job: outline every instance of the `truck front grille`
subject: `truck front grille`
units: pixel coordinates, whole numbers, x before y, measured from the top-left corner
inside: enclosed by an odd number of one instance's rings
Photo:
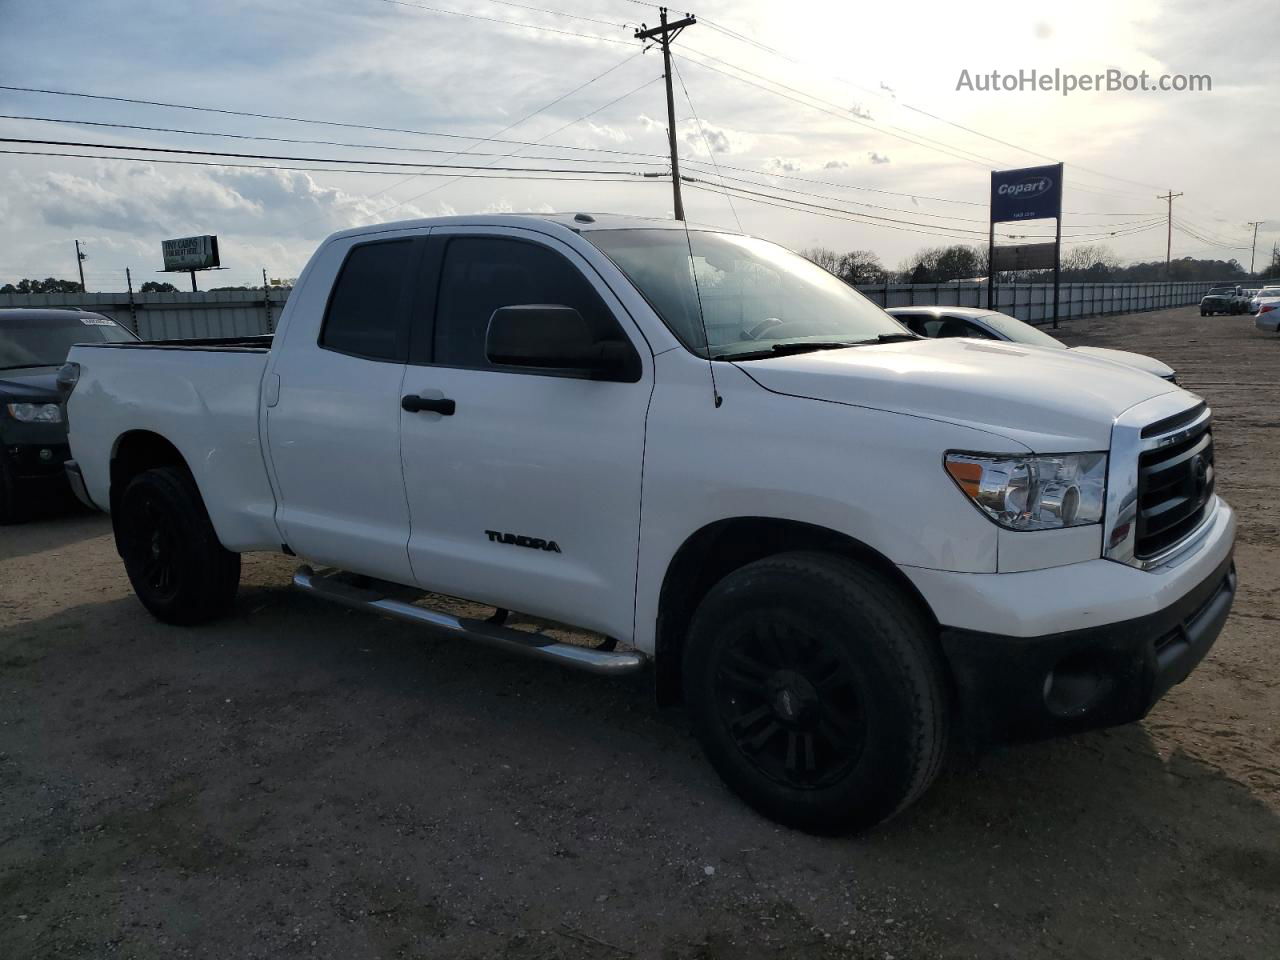
[[[1182,428],[1180,424],[1152,424],[1168,434],[1157,441],[1157,445],[1142,452],[1139,457],[1136,528],[1134,555],[1141,560],[1161,554],[1197,529],[1213,501],[1215,484],[1214,453],[1211,418],[1205,417],[1189,428]],[[1193,421],[1205,411],[1203,406],[1186,413],[1184,423]],[[1150,427],[1142,433],[1146,438],[1153,432]]]

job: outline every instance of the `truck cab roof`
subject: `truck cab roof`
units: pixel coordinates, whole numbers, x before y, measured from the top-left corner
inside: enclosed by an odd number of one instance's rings
[[[684,230],[685,223],[673,220],[608,213],[569,212],[561,213],[531,212],[504,214],[474,214],[415,219],[360,226],[337,232],[330,236],[330,240],[375,233],[442,226],[479,226],[540,228],[551,225],[578,233],[600,230],[647,229]],[[691,225],[689,229],[705,229],[705,227]]]

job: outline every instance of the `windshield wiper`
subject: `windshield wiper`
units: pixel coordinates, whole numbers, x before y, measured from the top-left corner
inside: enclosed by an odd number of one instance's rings
[[[776,343],[766,349],[737,353],[713,355],[712,360],[750,360],[798,354],[822,350],[840,349],[855,346],[924,339],[914,334],[906,333],[885,333],[873,338],[853,340],[827,341],[799,341]]]

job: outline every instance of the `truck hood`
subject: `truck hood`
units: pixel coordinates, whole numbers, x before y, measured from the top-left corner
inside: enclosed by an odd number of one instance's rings
[[[1124,410],[1151,397],[1181,389],[1138,370],[1076,351],[1004,342],[950,338],[854,347],[736,363],[738,367],[764,388],[781,394],[872,408],[969,426],[1002,436],[1038,453],[1109,450],[1113,420]]]
[[[44,402],[57,402],[59,398],[56,386],[57,366],[41,366],[37,367],[0,370],[0,399],[11,401],[16,398],[26,400],[38,400]]]
[[[1174,371],[1171,367],[1151,357],[1133,352],[1097,347],[1080,346],[1071,348],[1077,355],[1082,355],[1115,362],[1135,368],[1162,378],[1166,378],[1173,375]]]

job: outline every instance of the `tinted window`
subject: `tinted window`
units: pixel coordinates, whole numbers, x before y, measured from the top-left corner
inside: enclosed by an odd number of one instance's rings
[[[83,343],[122,342],[137,340],[133,334],[110,319],[96,314],[79,314],[68,310],[65,316],[25,316],[20,313],[0,314],[0,369],[22,367],[62,365],[72,345]]]
[[[517,240],[486,237],[459,237],[449,240],[442,269],[435,321],[433,361],[438,364],[467,367],[488,367],[484,346],[488,324],[493,312],[501,307],[534,304],[564,305],[578,310],[601,340],[620,337],[615,321],[586,278],[562,256],[542,246]]]
[[[403,355],[400,334],[402,327],[402,298],[414,243],[410,239],[365,244],[353,248],[346,259],[330,299],[320,339],[320,346],[373,359],[400,360]]]

